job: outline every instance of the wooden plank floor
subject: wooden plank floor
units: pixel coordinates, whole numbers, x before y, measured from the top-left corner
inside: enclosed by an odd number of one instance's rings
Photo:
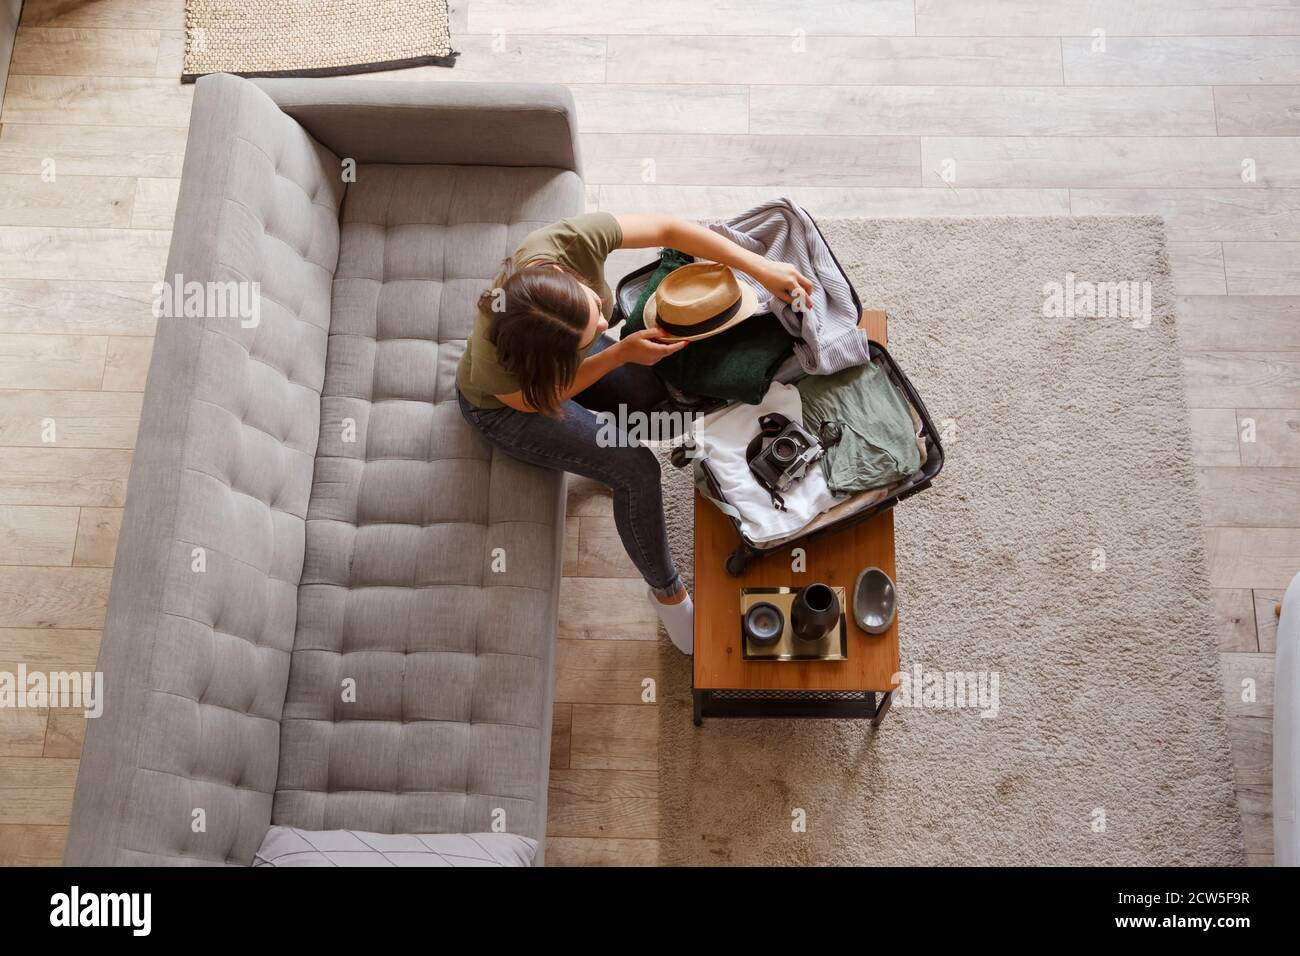
[[[822,216],[1159,213],[1167,219],[1179,306],[1239,796],[1252,863],[1271,861],[1272,604],[1300,563],[1300,6],[1286,3],[1076,0],[753,0],[745,5],[631,1],[453,0],[454,45],[464,53],[456,69],[420,68],[399,75],[429,81],[512,79],[570,83],[578,100],[592,207],[721,216],[783,191]],[[0,122],[0,667],[87,668],[95,658],[152,332],[148,290],[163,268],[193,89],[177,83],[183,46],[183,0],[27,0]],[[657,858],[656,710],[640,700],[642,678],[656,676],[655,624],[613,529],[607,497],[580,481],[571,487],[558,669],[550,818],[552,863],[654,863]],[[60,859],[82,735],[80,718],[59,712],[0,712],[0,863],[46,863]],[[615,277],[639,258],[621,253],[610,264]],[[1255,701],[1242,702],[1243,680],[1258,687]]]

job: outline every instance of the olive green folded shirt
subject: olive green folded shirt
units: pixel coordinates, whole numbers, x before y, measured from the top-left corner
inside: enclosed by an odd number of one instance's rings
[[[603,314],[608,321],[613,313],[613,294],[604,278],[604,266],[608,255],[622,245],[623,233],[615,216],[605,212],[596,212],[565,219],[537,230],[527,235],[511,256],[516,268],[539,262],[555,262],[572,269],[583,278],[600,297]],[[488,337],[492,313],[479,308],[457,371],[457,387],[469,402],[479,408],[498,409],[505,405],[494,396],[520,391],[519,382],[499,362],[495,347]],[[504,270],[493,279],[492,288],[499,288],[505,280]],[[591,345],[579,352],[585,357]]]
[[[872,362],[828,375],[808,375],[796,384],[801,397],[804,426],[818,435],[829,422],[838,425],[842,435],[839,442],[827,448],[821,462],[827,486],[839,496],[891,485],[906,478],[920,467],[920,454],[907,401],[882,367]]]

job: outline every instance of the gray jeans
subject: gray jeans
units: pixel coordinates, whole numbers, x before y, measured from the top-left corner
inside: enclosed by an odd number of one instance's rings
[[[595,412],[617,413],[652,412],[667,398],[667,392],[651,368],[637,365],[622,365],[564,404],[560,416],[521,412],[512,408],[480,409],[458,392],[458,401],[465,419],[491,443],[522,461],[591,478],[609,487],[613,493],[613,516],[625,550],[653,591],[660,596],[672,596],[681,584],[669,550],[663,506],[659,458],[648,448],[630,443],[621,431],[613,448],[597,442],[602,425]],[[602,335],[590,354],[600,351],[614,343]]]

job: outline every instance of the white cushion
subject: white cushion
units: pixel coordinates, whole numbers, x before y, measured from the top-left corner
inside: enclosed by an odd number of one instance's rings
[[[409,867],[530,866],[537,851],[536,840],[507,833],[443,834],[385,834],[345,830],[315,831],[272,825],[254,859],[254,866],[388,866]]]

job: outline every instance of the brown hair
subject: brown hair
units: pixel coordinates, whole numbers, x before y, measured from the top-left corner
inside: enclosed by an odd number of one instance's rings
[[[503,368],[519,381],[523,398],[532,408],[547,414],[559,414],[562,392],[573,380],[581,363],[580,348],[590,317],[590,301],[585,291],[587,284],[575,271],[559,263],[540,262],[517,268],[511,258],[504,260],[500,289],[488,289],[479,297],[479,308],[490,317],[488,334]]]

